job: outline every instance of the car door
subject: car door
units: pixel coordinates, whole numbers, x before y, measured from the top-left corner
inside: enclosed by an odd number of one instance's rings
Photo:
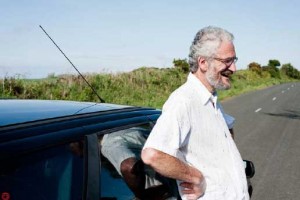
[[[88,199],[99,200],[100,193],[99,182],[99,178],[94,178],[100,176],[99,151],[97,140],[97,135],[87,131],[79,125],[80,117],[74,122],[67,120],[57,120],[53,119],[40,122],[32,122],[22,125],[4,127],[0,129],[1,140],[0,141],[0,198],[7,200],[29,199],[34,200],[65,200]]]
[[[75,141],[57,145],[37,151],[35,151],[28,153],[23,153],[1,161],[0,174],[0,194],[5,200],[18,199],[45,200],[49,200],[62,199],[66,200],[77,199],[82,199],[83,194],[84,174],[84,154],[80,150],[81,146],[85,144],[81,141]]]

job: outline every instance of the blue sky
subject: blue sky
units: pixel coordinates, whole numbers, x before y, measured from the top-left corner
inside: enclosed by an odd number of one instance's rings
[[[300,1],[267,0],[263,1],[255,0],[248,1],[244,0],[211,0],[207,1],[193,0],[154,0],[150,1],[132,0],[50,0],[0,0],[0,77],[19,75],[26,78],[38,78],[45,77],[49,74],[74,73],[76,72],[41,30],[38,25],[42,25],[82,73],[93,73],[131,71],[142,66],[171,67],[174,58],[187,58],[191,41],[198,30],[209,25],[220,26],[232,32],[235,36],[236,53],[239,59],[237,65],[239,69],[245,69],[250,62],[257,62],[262,65],[266,65],[269,59],[278,59],[282,64],[289,63],[300,70],[299,54],[300,50]]]

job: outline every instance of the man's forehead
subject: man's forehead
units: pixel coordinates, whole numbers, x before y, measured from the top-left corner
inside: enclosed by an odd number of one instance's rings
[[[217,55],[221,56],[225,58],[229,58],[234,57],[236,56],[234,44],[231,42],[222,42],[219,47],[217,51]]]

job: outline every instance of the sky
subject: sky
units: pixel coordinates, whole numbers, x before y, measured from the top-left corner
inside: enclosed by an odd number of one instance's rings
[[[76,72],[69,63],[39,27],[40,24],[75,65],[81,73],[108,73],[127,72],[142,67],[156,67],[161,68],[173,66],[173,59],[188,59],[189,47],[197,31],[209,25],[222,27],[235,35],[234,42],[238,59],[237,65],[238,69],[246,69],[249,63],[256,62],[262,65],[267,65],[270,59],[277,59],[282,64],[290,63],[300,71],[300,62],[299,58],[300,48],[300,0],[253,0],[249,1],[243,0],[153,0],[149,1],[135,0],[35,0],[0,0],[0,77],[9,76],[15,76],[25,78],[42,78],[52,74],[75,74]]]

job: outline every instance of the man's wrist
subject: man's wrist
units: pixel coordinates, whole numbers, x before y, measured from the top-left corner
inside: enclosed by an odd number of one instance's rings
[[[199,185],[203,183],[203,179],[204,181],[205,179],[202,173],[197,169],[191,166],[189,166],[191,172],[190,176],[192,179],[192,183],[195,184]]]

